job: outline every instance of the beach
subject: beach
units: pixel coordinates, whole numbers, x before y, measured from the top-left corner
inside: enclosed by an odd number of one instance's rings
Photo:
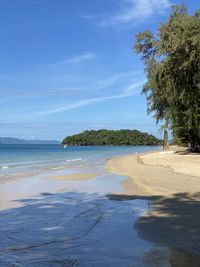
[[[10,169],[3,170],[6,178],[0,183],[0,202],[1,206],[0,217],[0,262],[2,266],[12,266],[17,263],[21,266],[151,266],[161,266],[196,267],[200,265],[200,207],[200,194],[198,169],[199,165],[199,155],[182,153],[177,154],[172,152],[164,153],[157,147],[138,147],[128,148],[122,147],[70,148],[64,151],[59,147],[45,147],[45,156],[47,151],[51,152],[51,161],[47,158],[40,158],[40,162],[28,162],[22,166],[21,162],[9,165]],[[32,157],[42,153],[42,148],[31,148]],[[57,156],[56,160],[52,162],[53,154]],[[184,163],[184,169],[180,163]]]
[[[115,199],[121,201],[129,199],[142,199],[149,200],[150,209],[144,216],[140,217],[134,226],[140,236],[145,239],[157,244],[178,247],[186,251],[200,255],[200,165],[200,155],[188,153],[185,151],[181,151],[175,154],[173,151],[163,152],[157,152],[126,156],[112,159],[107,162],[107,168],[112,172],[128,176],[127,180],[122,182],[126,192],[121,195],[112,195],[110,199]],[[199,266],[199,261],[195,258],[193,263],[185,261],[183,255],[178,266]]]
[[[126,194],[151,195],[169,195],[173,194],[186,192],[190,194],[194,194],[200,191],[200,156],[197,154],[192,154],[184,152],[173,153],[173,151],[163,152],[159,152],[140,154],[142,155],[130,155],[122,157],[109,160],[107,164],[107,169],[114,173],[125,175],[129,178],[122,183],[126,189]]]
[[[0,123],[0,267],[200,267],[200,5],[200,1],[142,0],[42,0],[7,0],[1,1],[0,84]]]

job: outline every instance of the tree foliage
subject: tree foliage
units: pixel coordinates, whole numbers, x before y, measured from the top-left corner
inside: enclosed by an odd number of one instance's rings
[[[115,146],[130,145],[134,146],[135,145],[157,145],[161,144],[161,141],[152,135],[135,130],[111,130],[101,129],[101,130],[94,131],[96,130],[85,131],[79,134],[67,137],[63,140],[63,144],[72,145],[78,145],[82,146],[89,145],[111,145]]]
[[[143,91],[147,96],[148,112],[152,112],[157,121],[163,121],[166,126],[173,131],[174,136],[179,139],[184,143],[189,143],[192,150],[200,150],[200,10],[193,15],[188,15],[187,10],[183,5],[173,7],[172,12],[167,22],[159,27],[157,35],[154,35],[147,30],[136,35],[136,42],[134,46],[136,52],[140,54],[145,64],[145,70],[147,74],[147,82],[144,86]]]

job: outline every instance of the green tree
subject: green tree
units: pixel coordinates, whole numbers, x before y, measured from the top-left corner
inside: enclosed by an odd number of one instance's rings
[[[188,15],[187,10],[184,5],[173,6],[172,12],[166,23],[161,25],[158,30],[158,34],[154,35],[147,30],[136,35],[136,42],[134,46],[135,51],[141,55],[145,65],[145,70],[147,74],[147,82],[144,86],[143,91],[147,96],[148,112],[152,112],[157,122],[162,121],[167,127],[173,131],[173,135],[184,143],[189,143],[192,151],[200,151],[200,10],[193,15]]]

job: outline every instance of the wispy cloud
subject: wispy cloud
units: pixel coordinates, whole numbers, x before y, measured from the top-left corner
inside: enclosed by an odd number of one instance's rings
[[[152,16],[152,15],[161,13],[167,9],[172,5],[169,0],[121,0],[121,7],[119,11],[112,15],[105,15],[100,18],[100,15],[97,15],[99,23],[99,25],[104,26],[114,26],[131,23],[135,24],[144,20]],[[93,16],[88,16],[85,18],[89,18],[93,19],[95,18],[94,14]]]
[[[68,60],[68,63],[76,63],[74,64],[78,63],[82,63],[84,61],[88,61],[93,60],[97,58],[96,54],[95,54],[91,52],[86,52],[82,54],[71,58]]]
[[[17,89],[17,90],[14,88],[3,88],[1,91],[0,96],[5,98],[8,97],[10,98],[10,95],[8,95],[8,90],[12,97],[36,97],[55,96],[60,97],[65,96],[72,97],[83,96],[92,92],[89,90],[84,89],[76,87],[68,87],[58,88],[54,87],[56,88],[41,88],[21,89]]]
[[[62,87],[36,88],[38,87],[32,88],[20,88],[16,90],[16,88],[10,88],[6,87],[1,89],[1,94],[0,92],[1,97],[31,97],[50,96],[54,96],[61,97],[59,96],[80,97],[84,97],[88,96],[92,97],[100,96],[105,91],[103,90],[108,88],[113,89],[113,85],[121,82],[125,83],[126,82],[130,83],[132,81],[133,77],[137,75],[141,75],[143,73],[140,71],[125,71],[127,72],[114,73],[112,76],[111,74],[103,77],[105,78],[95,77],[90,77],[90,81],[85,81],[85,76],[81,81],[77,82],[75,78],[74,84],[71,86]],[[69,83],[72,81],[69,79]]]
[[[80,54],[79,54],[65,60],[62,60],[58,62],[51,64],[52,67],[63,66],[61,65],[70,64],[78,64],[89,61],[95,60],[97,57],[97,55],[95,53],[91,52],[84,52]]]
[[[97,80],[92,86],[96,89],[104,89],[111,86],[115,84],[119,81],[123,79],[129,79],[136,75],[139,75],[143,72],[139,71],[128,71],[126,72],[118,73],[114,75],[110,76],[106,78]]]
[[[106,101],[111,100],[128,97],[138,93],[137,89],[139,89],[144,83],[144,81],[133,84],[129,85],[123,92],[115,95],[107,96],[96,98],[86,99],[78,101],[65,105],[63,105],[46,110],[28,114],[27,114],[21,117],[25,119],[32,119],[40,117],[63,112],[71,110],[81,108],[79,107],[87,106],[91,104]]]

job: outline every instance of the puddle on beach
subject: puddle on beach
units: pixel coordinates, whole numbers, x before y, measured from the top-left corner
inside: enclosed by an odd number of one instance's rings
[[[43,192],[53,193],[64,192],[96,193],[99,195],[103,195],[114,192],[119,193],[123,192],[123,187],[120,182],[127,178],[126,177],[112,174],[106,172],[91,179],[85,179],[81,180],[77,179],[78,180],[73,181],[73,179],[69,180],[61,179],[49,179],[47,174],[40,175],[20,180],[14,183],[15,182],[8,183],[1,185],[0,190],[0,210],[17,207],[24,205],[24,203],[16,200],[36,196]],[[67,174],[74,174],[70,170]],[[62,175],[64,173],[59,171],[59,175]]]
[[[29,198],[21,200],[23,206],[16,208],[5,210],[0,212],[0,225],[1,229],[0,238],[0,266],[61,266],[115,266],[115,267],[132,266],[187,267],[194,267],[199,266],[197,262],[189,253],[173,248],[160,247],[139,238],[134,228],[134,224],[138,218],[148,210],[148,201],[144,200],[130,200],[120,201],[112,200],[106,197],[95,194],[69,192],[69,193],[52,194],[44,193],[37,198]],[[183,265],[186,263],[190,265]]]
[[[1,266],[27,266],[72,266],[76,265],[85,266],[127,266],[127,264],[140,263],[145,250],[147,253],[151,246],[146,242],[139,239],[132,225],[142,211],[147,208],[144,200],[119,202],[111,201],[104,197],[99,197],[94,194],[74,193],[65,193],[52,195],[45,194],[36,199],[25,199],[21,201],[26,205],[22,207],[1,212],[0,224],[1,226],[1,233],[0,258]]]

